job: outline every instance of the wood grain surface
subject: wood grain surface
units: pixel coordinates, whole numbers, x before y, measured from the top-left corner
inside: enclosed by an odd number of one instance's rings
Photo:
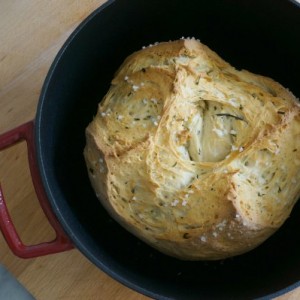
[[[42,85],[50,65],[58,51],[66,39],[79,23],[94,10],[106,1],[104,0],[10,0],[0,0],[0,134],[34,118],[38,100]],[[36,299],[41,300],[113,299],[141,300],[150,299],[125,287],[109,277],[93,265],[76,249],[62,253],[33,259],[20,259],[12,254],[1,234],[0,237],[0,262],[29,290]],[[0,153],[0,181],[13,219],[24,242],[30,244],[50,240],[54,237],[53,231],[47,222],[38,204],[31,180],[26,156],[27,152],[25,143],[21,143]],[[300,288],[278,298],[282,300],[293,300],[300,299]]]

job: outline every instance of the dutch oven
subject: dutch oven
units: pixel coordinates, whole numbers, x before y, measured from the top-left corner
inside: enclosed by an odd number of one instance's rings
[[[40,202],[57,234],[56,240],[46,243],[30,246],[23,245],[11,222],[2,192],[0,196],[1,230],[14,253],[22,257],[32,257],[66,250],[76,247],[94,264],[115,279],[129,287],[154,299],[235,299],[274,298],[300,285],[300,203],[296,205],[290,217],[279,231],[263,244],[249,253],[221,261],[205,261],[193,262],[183,261],[161,254],[134,237],[112,220],[97,199],[90,185],[83,157],[83,150],[85,143],[85,129],[97,110],[98,103],[106,93],[115,72],[125,58],[134,51],[155,42],[179,39],[183,36],[198,38],[235,67],[271,77],[290,89],[296,96],[300,97],[300,5],[295,0],[116,0],[107,2],[88,17],[71,35],[57,55],[44,82],[35,120],[2,135],[0,139],[0,148],[4,148],[26,138],[29,149],[29,159],[34,183]]]

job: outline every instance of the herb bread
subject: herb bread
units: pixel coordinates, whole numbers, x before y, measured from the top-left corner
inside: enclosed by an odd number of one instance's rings
[[[86,129],[86,145],[84,153],[91,182],[98,198],[114,219],[139,238],[164,253],[184,260],[216,260],[244,253],[258,246],[278,229],[288,217],[299,196],[300,186],[300,106],[293,94],[271,79],[245,71],[236,70],[206,46],[194,39],[182,39],[177,41],[155,44],[134,53],[128,57],[117,72],[108,92],[99,105],[98,113]]]

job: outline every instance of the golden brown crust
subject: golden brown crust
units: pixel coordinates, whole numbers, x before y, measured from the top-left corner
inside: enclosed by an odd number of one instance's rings
[[[114,78],[110,89],[99,106],[98,113],[86,130],[87,142],[84,153],[92,184],[101,202],[115,219],[131,232],[152,246],[165,253],[183,259],[191,260],[204,259],[220,259],[246,252],[259,245],[279,228],[286,219],[299,196],[300,162],[300,109],[296,98],[279,84],[269,78],[234,69],[206,46],[195,40],[191,39],[158,44],[134,53],[126,59]]]

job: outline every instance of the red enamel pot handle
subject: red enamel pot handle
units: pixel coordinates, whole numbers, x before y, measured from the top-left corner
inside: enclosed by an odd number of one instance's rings
[[[52,210],[43,187],[37,164],[34,136],[34,122],[30,121],[10,131],[0,135],[0,151],[14,145],[19,142],[25,140],[27,143],[29,166],[35,191],[40,204],[49,222],[53,228],[56,234],[55,240],[34,245],[25,245],[21,240],[12,221],[0,185],[0,229],[10,248],[15,255],[24,258],[31,258],[65,251],[74,248],[72,243],[66,235],[63,230]]]

